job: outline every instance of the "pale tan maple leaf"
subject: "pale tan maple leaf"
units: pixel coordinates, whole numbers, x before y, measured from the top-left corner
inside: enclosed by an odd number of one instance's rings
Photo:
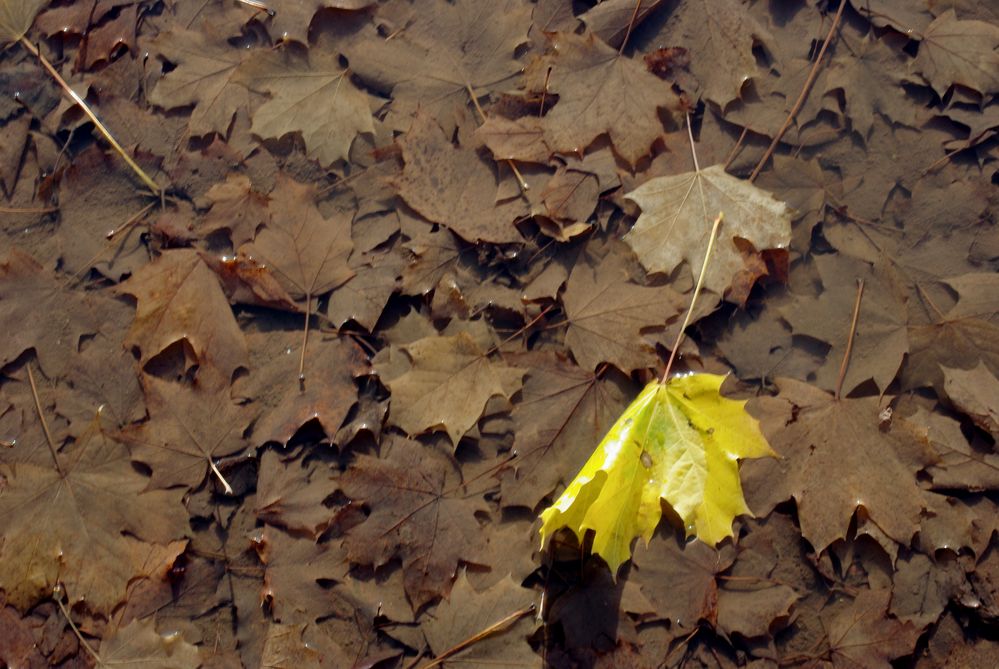
[[[670,273],[685,260],[690,268],[700,268],[703,264],[713,220],[721,211],[724,216],[713,255],[705,276],[704,286],[720,296],[728,289],[737,273],[745,267],[745,261],[734,240],[740,238],[750,242],[757,250],[786,248],[790,242],[790,212],[785,204],[751,183],[726,174],[722,165],[715,165],[702,170],[652,179],[625,196],[640,206],[643,212],[624,239],[630,245],[647,271]]]

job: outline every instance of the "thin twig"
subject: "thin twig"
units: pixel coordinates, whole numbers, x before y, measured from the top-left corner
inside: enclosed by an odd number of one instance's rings
[[[637,0],[635,7],[632,14],[623,39],[619,49],[619,55],[623,54],[623,52],[627,44],[641,8],[642,0]]]
[[[53,589],[53,598],[66,619],[71,629],[74,633],[80,643],[93,658],[97,666],[104,666],[104,661],[86,640],[72,620],[66,607],[61,600],[63,589],[60,583]]]
[[[718,230],[723,219],[723,212],[719,212],[712,226],[704,259],[696,285],[685,317],[678,334],[660,382],[662,384],[666,383],[673,364],[677,355],[687,326],[688,326],[705,279],[706,271],[713,249]]]
[[[493,624],[467,638],[444,652],[432,661],[422,666],[421,669],[431,669],[438,666],[447,659],[468,647],[503,629],[520,618],[531,613],[535,610],[535,605],[531,604],[519,610],[514,612]]]
[[[161,196],[164,189],[155,182],[128,154],[112,135],[110,131],[96,115],[82,97],[73,90],[39,49],[26,38],[22,36],[19,42],[37,58],[44,68],[57,83],[63,91],[85,114],[125,162],[148,188],[157,196]]]
[[[834,396],[836,400],[840,400],[842,386],[846,375],[852,351],[854,339],[858,322],[860,309],[864,288],[864,283],[863,279],[857,279],[857,293],[850,327],[848,335],[846,349],[841,364],[837,380]]]
[[[725,161],[723,169],[727,170],[730,166],[737,156],[743,142],[748,133],[748,127],[744,127],[738,140]]]
[[[42,409],[36,384],[29,361],[26,365],[28,376],[33,398],[39,420],[43,429],[47,444],[54,462],[54,466],[61,478],[64,474],[57,456],[57,449],[49,427],[46,420]]]
[[[58,207],[25,208],[0,207],[0,213],[7,214],[44,214],[53,213],[59,211]]]
[[[815,80],[822,63],[824,55],[832,39],[839,24],[844,8],[847,4],[846,0],[841,0],[833,22],[801,91],[799,96],[783,124],[774,137],[770,145],[754,169],[749,178],[750,183],[754,181],[775,150],[781,139],[792,123],[796,115],[800,111]]]

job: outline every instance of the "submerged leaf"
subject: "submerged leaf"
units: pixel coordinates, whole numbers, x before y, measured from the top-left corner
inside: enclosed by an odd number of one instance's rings
[[[594,529],[593,552],[605,558],[613,573],[629,557],[631,540],[639,535],[648,543],[661,517],[660,497],[667,501],[683,521],[687,531],[712,546],[731,534],[734,516],[750,512],[743,497],[738,470],[738,458],[774,455],[754,419],[744,411],[745,402],[726,399],[718,393],[724,376],[699,374],[671,379],[668,383],[651,382],[614,424],[583,468],[554,504],[542,513],[542,544],[560,527],[570,527],[581,539],[586,530]]]

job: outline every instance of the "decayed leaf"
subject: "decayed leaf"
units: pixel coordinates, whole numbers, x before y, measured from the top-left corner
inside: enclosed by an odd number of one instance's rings
[[[68,291],[33,258],[15,247],[10,249],[0,261],[0,318],[11,326],[0,340],[0,367],[10,363],[30,348],[34,348],[40,364],[47,374],[53,376],[60,373],[77,349],[81,336],[98,332],[100,319],[92,300],[85,295]]]
[[[86,600],[90,609],[106,615],[125,597],[127,583],[142,572],[132,561],[131,539],[123,533],[163,544],[185,537],[188,525],[186,512],[181,503],[182,491],[146,491],[149,481],[134,470],[125,446],[93,425],[87,433],[45,463],[43,458],[22,458],[16,466],[0,464],[0,479],[7,481],[0,502],[0,533],[5,538],[0,548],[0,584],[7,593],[7,600],[22,609],[28,609],[41,598],[48,597],[57,583],[62,583],[71,597]],[[46,452],[46,444],[22,442],[14,448]]]
[[[374,127],[367,96],[350,81],[350,71],[341,67],[337,55],[311,49],[306,57],[299,57],[287,50],[259,52],[239,68],[238,81],[254,90],[268,92],[273,97],[253,113],[252,132],[264,138],[279,138],[289,133],[301,133],[308,154],[325,166],[347,157],[354,138],[360,133],[374,133]]]
[[[430,430],[444,429],[456,447],[461,438],[480,418],[488,400],[495,396],[510,398],[520,387],[524,371],[491,362],[473,338],[464,332],[453,336],[439,336],[427,337],[401,347],[405,360],[405,371],[382,379],[392,393],[389,418],[390,423],[398,426],[411,435],[417,435]],[[382,375],[390,369],[387,365],[375,366]]]
[[[738,458],[774,455],[754,419],[744,412],[744,403],[721,397],[719,390],[724,377],[705,373],[675,378],[666,383],[651,382],[614,424],[583,468],[554,504],[542,513],[542,544],[560,527],[569,527],[581,540],[586,530],[594,529],[593,552],[604,557],[613,574],[630,555],[632,539],[640,536],[648,543],[661,517],[660,498],[667,501],[683,522],[688,536],[692,534],[712,546],[731,535],[734,516],[748,512],[739,478]]]
[[[0,0],[0,43],[13,42],[17,41],[28,32],[36,16],[43,6],[47,4],[48,0]]]
[[[651,341],[642,336],[644,331],[662,331],[667,323],[678,316],[685,305],[685,298],[667,286],[655,287],[640,286],[628,280],[626,268],[617,253],[607,257],[595,269],[583,262],[577,262],[570,275],[562,298],[569,324],[565,341],[583,370],[594,370],[601,362],[609,362],[625,372],[655,365],[658,359]]]
[[[864,280],[865,286],[848,369],[842,385],[842,394],[848,394],[863,382],[872,379],[880,391],[884,392],[896,376],[909,347],[903,289],[890,267],[870,265],[843,255],[818,255],[812,258],[823,284],[816,297],[808,293],[796,296],[793,302],[780,309],[781,316],[791,325],[794,334],[808,336],[831,344],[824,363],[817,372],[816,385],[831,392],[835,388],[849,333],[851,316],[856,298],[858,278]]]
[[[167,635],[162,635],[156,632],[154,619],[134,620],[124,627],[116,629],[102,640],[97,653],[100,659],[97,665],[126,669],[145,669],[152,666],[162,669],[196,669],[201,666],[201,659],[195,646],[187,642],[180,633],[174,632]]]
[[[891,597],[891,590],[861,590],[848,608],[829,618],[826,622],[832,665],[836,669],[882,669],[890,667],[890,660],[910,654],[921,631],[910,623],[903,623],[887,616],[888,603]]]
[[[511,470],[502,478],[501,497],[503,506],[522,506],[533,510],[543,498],[552,493],[560,482],[567,482],[569,473],[577,463],[582,462],[624,409],[629,391],[622,378],[609,374],[600,379],[593,373],[563,362],[552,356],[532,356],[517,360],[516,364],[528,370],[528,375],[512,414],[516,426],[514,448],[518,456],[511,464]]]
[[[315,541],[333,520],[333,512],[322,503],[337,489],[330,475],[329,469],[315,462],[305,465],[297,458],[284,463],[276,450],[266,450],[260,459],[256,499],[256,516],[265,523],[307,536]]]
[[[980,361],[978,366],[970,370],[942,368],[944,376],[944,390],[947,396],[959,410],[969,416],[976,425],[988,432],[995,438],[999,438],[999,381],[993,373]]]
[[[931,300],[927,300],[928,318],[910,317],[909,333],[910,343],[910,356],[902,370],[900,377],[904,389],[932,385],[939,388],[943,381],[942,368],[966,368],[980,360],[993,374],[999,374],[999,274],[982,272],[967,274],[943,281],[958,293],[959,299],[953,307],[942,313]],[[910,305],[914,301],[910,296]]]
[[[874,34],[869,33],[859,40],[845,30],[836,37],[849,49],[848,53],[829,62],[827,76],[825,80],[825,92],[841,91],[846,101],[846,114],[852,121],[854,128],[866,139],[873,128],[875,115],[879,113],[896,122],[916,125],[915,109],[906,98],[902,83],[903,68],[908,58],[900,51],[892,48]]]
[[[183,339],[189,343],[201,364],[214,366],[228,378],[236,368],[246,364],[246,343],[216,277],[193,249],[166,250],[157,260],[146,266],[117,288],[119,292],[133,295],[137,300],[136,316],[125,340],[125,345],[139,347],[140,363],[144,365],[172,344]]]
[[[389,122],[395,129],[406,129],[412,114],[419,108],[450,131],[454,128],[456,118],[469,103],[469,87],[476,96],[509,87],[511,78],[522,68],[514,56],[518,46],[526,41],[530,18],[530,7],[516,0],[505,0],[483,4],[475,0],[459,0],[455,2],[438,1],[423,5],[405,25],[394,25],[390,27],[391,39],[373,35],[346,47],[351,66],[367,82],[392,94]]]
[[[171,382],[144,375],[143,382],[150,414],[150,421],[126,430],[127,438],[135,444],[134,459],[147,463],[152,469],[151,485],[164,488],[179,485],[194,488],[200,485],[209,472],[214,472],[227,491],[229,486],[216,467],[215,459],[237,454],[249,445],[243,435],[254,415],[253,409],[235,404],[229,398],[228,379],[207,368],[200,370],[194,383],[190,385]]]
[[[668,84],[649,72],[642,62],[623,56],[590,33],[580,36],[569,33],[550,35],[552,53],[534,64],[527,70],[528,86],[532,91],[556,93],[560,101],[544,116],[543,125],[547,144],[557,151],[581,154],[599,135],[607,133],[618,154],[632,164],[648,153],[652,144],[665,132],[659,117],[659,110],[673,111],[679,109],[679,100]]]
[[[508,576],[482,592],[477,592],[469,582],[466,572],[462,572],[455,582],[448,599],[440,604],[422,627],[432,652],[437,656],[504,620],[506,624],[494,629],[492,633],[451,657],[443,666],[454,664],[467,666],[479,663],[493,667],[514,669],[534,665],[538,658],[526,639],[536,626],[531,615],[535,594],[530,590],[521,587]],[[517,612],[523,615],[509,620]]]
[[[274,274],[279,282],[292,297],[306,302],[302,310],[311,313],[314,299],[347,281],[353,274],[346,262],[352,248],[349,217],[341,213],[329,221],[322,216],[314,203],[315,188],[281,175],[270,197],[271,220],[258,232],[253,242],[241,248],[248,255],[262,259]]]
[[[918,529],[920,514],[924,507],[922,491],[914,473],[937,458],[925,441],[919,441],[899,423],[887,432],[881,432],[879,415],[882,407],[877,397],[835,400],[832,395],[798,381],[779,379],[780,399],[794,409],[794,420],[784,427],[773,429],[770,438],[782,459],[779,463],[762,461],[752,464],[754,481],[765,482],[768,507],[790,497],[795,499],[803,535],[818,552],[824,550],[834,541],[845,538],[853,513],[862,506],[865,514],[890,540],[907,545]]]
[[[949,9],[938,16],[923,33],[917,57],[913,63],[913,69],[924,77],[939,95],[943,96],[953,83],[976,90],[984,95],[999,91],[999,26],[976,20],[959,20],[954,10]]]
[[[714,165],[703,170],[652,179],[625,196],[640,206],[643,212],[625,238],[648,271],[670,273],[686,259],[692,274],[703,265],[713,219],[722,211],[724,217],[704,282],[705,288],[721,296],[729,288],[733,279],[746,265],[734,238],[745,239],[757,250],[787,248],[790,241],[790,213],[784,203],[775,199],[770,193],[726,173],[722,165]]]
[[[228,45],[222,36],[211,36],[203,32],[175,28],[167,32],[160,33],[152,43],[155,50],[177,66],[159,80],[149,96],[149,103],[168,109],[190,105],[194,105],[188,124],[191,135],[202,135],[213,132],[226,136],[236,110],[249,108],[251,95],[247,89],[234,81],[237,69],[247,56],[248,50]]]
[[[481,497],[468,491],[452,458],[438,448],[396,438],[382,444],[383,458],[362,455],[338,480],[340,489],[354,501],[371,507],[371,514],[362,524],[349,531],[345,540],[349,559],[357,563],[379,566],[398,556],[402,558],[406,591],[414,611],[440,595],[447,596],[461,559],[471,557],[482,540],[480,526],[474,514],[487,508]]]
[[[267,208],[268,198],[263,194],[253,190],[250,179],[242,174],[229,174],[225,181],[213,185],[204,196],[211,204],[211,210],[204,216],[201,226],[201,231],[203,235],[222,229],[228,230],[234,249],[253,240],[260,228],[270,220],[270,214]]]
[[[705,98],[723,108],[732,101],[741,98],[743,86],[748,80],[759,76],[761,72],[752,51],[760,43],[770,50],[775,41],[768,30],[752,14],[745,3],[726,0],[704,0],[699,2],[680,3],[656,39],[658,43],[681,46],[691,52],[690,69],[702,87]]]
[[[234,383],[234,395],[249,399],[260,408],[261,416],[254,426],[253,437],[256,443],[275,442],[285,445],[306,422],[315,421],[328,437],[333,437],[357,401],[357,390],[353,380],[367,371],[368,367],[365,357],[357,345],[347,339],[325,336],[314,336],[310,339],[306,379],[300,380],[295,373],[301,356],[302,336],[300,332],[274,330],[251,335],[248,339],[255,364],[250,364],[250,374]]]
[[[273,527],[267,526],[255,537],[254,546],[260,560],[265,566],[262,595],[272,611],[275,620],[282,623],[312,622],[317,618],[330,615],[336,608],[337,603],[318,581],[341,580],[348,568],[342,548],[336,543],[317,543],[315,539],[297,537]]]
[[[635,550],[634,569],[628,577],[640,586],[643,592],[655,606],[657,616],[667,619],[682,630],[688,632],[693,631],[702,620],[715,625],[718,619],[719,589],[718,575],[730,568],[734,558],[734,552],[729,545],[720,551],[699,541],[694,541],[682,544],[672,536],[657,537],[648,544],[648,548]]]
[[[470,149],[454,146],[434,119],[421,113],[416,119],[407,133],[400,139],[405,167],[403,173],[396,183],[400,195],[407,204],[428,220],[443,224],[468,241],[483,241],[495,243],[510,243],[524,241],[513,223],[529,213],[525,202],[518,197],[497,203],[499,183],[495,168]]]

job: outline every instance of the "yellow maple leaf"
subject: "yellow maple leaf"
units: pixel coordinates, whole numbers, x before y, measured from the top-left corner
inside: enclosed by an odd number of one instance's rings
[[[552,506],[541,513],[542,548],[558,528],[569,527],[581,540],[586,530],[594,530],[592,550],[604,558],[613,573],[630,557],[631,541],[640,536],[648,543],[661,517],[660,498],[665,499],[682,519],[687,531],[712,546],[731,534],[734,516],[750,512],[743,497],[738,468],[738,458],[776,456],[765,439],[756,420],[744,411],[745,402],[723,398],[719,391],[724,375],[693,374],[650,383],[614,424],[585,465]]]

